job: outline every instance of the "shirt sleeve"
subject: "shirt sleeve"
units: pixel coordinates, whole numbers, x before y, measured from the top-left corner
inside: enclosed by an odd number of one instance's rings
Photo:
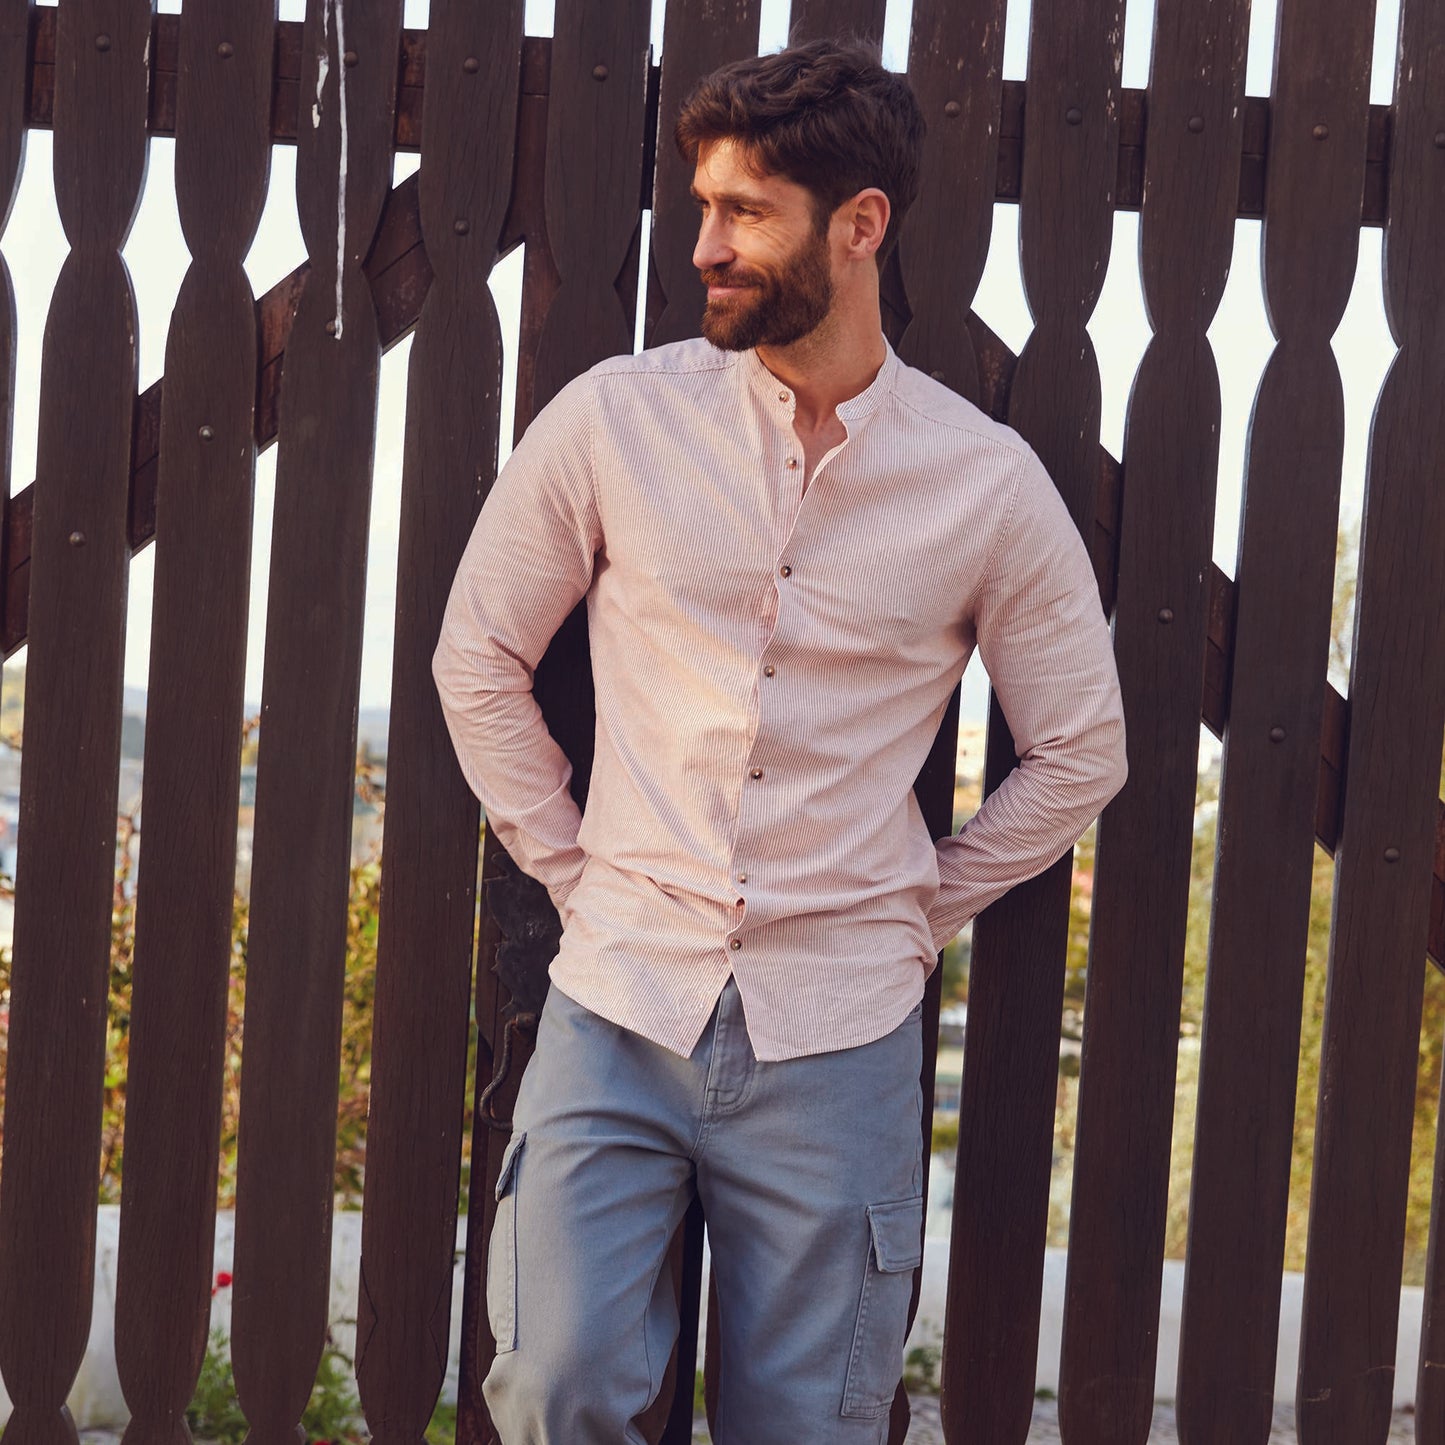
[[[557,629],[588,590],[602,540],[591,463],[591,379],[585,375],[569,384],[534,420],[500,473],[481,511],[454,580],[433,661],[433,675],[463,774],[485,809],[489,828],[523,870],[544,884],[560,912],[580,877],[586,858],[577,840],[582,817],[569,789],[572,767],[548,730],[532,692],[534,670]]]
[[[1123,708],[1110,635],[1089,556],[1064,503],[1041,464],[1030,452],[1022,465],[1013,509],[988,565],[974,605],[977,646],[1012,733],[1019,762],[958,833],[937,843],[940,888],[928,919],[936,946],[941,949],[971,918],[1018,883],[1039,874],[1069,850],[1127,778]]]

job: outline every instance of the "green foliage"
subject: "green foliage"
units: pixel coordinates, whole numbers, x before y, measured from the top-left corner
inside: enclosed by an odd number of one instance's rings
[[[430,1445],[455,1445],[458,1417],[457,1403],[444,1401],[439,1399],[426,1429],[426,1437]]]
[[[937,1343],[910,1348],[905,1357],[903,1383],[910,1394],[938,1394],[940,1389],[939,1372],[941,1363],[942,1349]]]
[[[933,1153],[953,1153],[957,1149],[959,1137],[959,1119],[956,1112],[940,1112],[934,1115],[932,1123],[932,1135],[931,1148]]]
[[[222,1445],[241,1445],[250,1429],[238,1402],[227,1337],[219,1329],[211,1333],[196,1389],[185,1416],[194,1438]],[[307,1440],[328,1445],[359,1445],[368,1438],[354,1385],[351,1362],[328,1338],[313,1390],[301,1422]],[[453,1409],[452,1440],[455,1430]]]
[[[941,956],[941,996],[944,1001],[966,999],[971,958],[971,928],[967,933],[959,935],[946,946]]]
[[[353,1382],[354,1374],[351,1360],[331,1344],[328,1336],[328,1345],[323,1351],[315,1385],[301,1423],[308,1440],[338,1444],[344,1441],[362,1442],[368,1438],[360,1405]]]
[[[240,1445],[250,1428],[238,1404],[226,1336],[220,1330],[212,1330],[194,1394],[186,1413],[187,1423],[194,1438],[217,1442],[217,1445]]]

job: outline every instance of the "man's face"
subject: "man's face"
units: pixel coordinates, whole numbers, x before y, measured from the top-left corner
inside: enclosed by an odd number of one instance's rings
[[[804,187],[783,177],[751,175],[733,141],[723,141],[702,148],[691,192],[701,211],[700,233],[693,259],[708,290],[701,328],[707,340],[722,350],[788,346],[813,332],[828,314],[834,297],[828,234],[817,226],[812,196]]]

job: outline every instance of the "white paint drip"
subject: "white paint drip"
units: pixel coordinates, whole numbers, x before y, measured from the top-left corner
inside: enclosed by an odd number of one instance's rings
[[[346,75],[343,0],[334,0],[335,7],[338,57],[342,60],[338,71],[340,143],[339,159],[336,279],[336,311],[333,336],[340,341],[343,329],[343,277],[345,261],[346,217],[346,187],[348,164],[348,121],[346,101]]]
[[[312,119],[313,129],[319,128],[321,117],[321,108],[322,94],[329,68],[328,42],[329,30],[329,0],[323,0],[322,11],[323,30],[322,45],[318,53],[318,71],[315,96],[312,108]]]

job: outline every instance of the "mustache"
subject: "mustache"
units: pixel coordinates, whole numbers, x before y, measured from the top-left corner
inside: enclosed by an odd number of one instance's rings
[[[705,286],[714,287],[758,287],[763,279],[755,272],[732,268],[710,268],[700,272],[700,279]]]

